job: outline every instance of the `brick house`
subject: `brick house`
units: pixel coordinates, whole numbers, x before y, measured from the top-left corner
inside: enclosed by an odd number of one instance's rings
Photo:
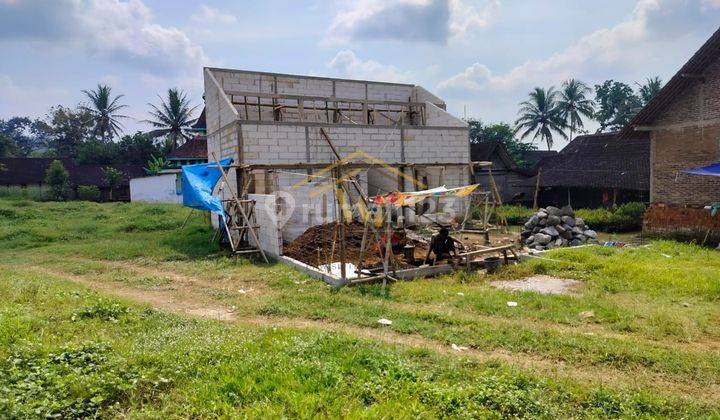
[[[720,178],[687,174],[685,170],[714,163],[720,161],[720,30],[718,30],[710,38],[669,81],[662,89],[631,121],[622,132],[623,139],[641,134],[650,141],[650,194],[651,208],[645,213],[644,229],[650,233],[669,234],[682,237],[702,238],[709,234],[720,239],[720,220],[711,217],[703,207],[720,200]]]

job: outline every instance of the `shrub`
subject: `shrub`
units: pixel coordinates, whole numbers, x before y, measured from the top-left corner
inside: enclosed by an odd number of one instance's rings
[[[646,204],[638,202],[631,202],[619,206],[612,210],[602,208],[598,209],[580,209],[576,211],[576,216],[583,218],[586,223],[593,229],[606,232],[621,232],[637,230],[642,227],[642,219]]]
[[[100,201],[101,193],[98,187],[93,185],[79,185],[77,191],[77,199],[85,201]]]
[[[34,185],[24,187],[18,186],[0,186],[0,197],[5,198],[21,200],[25,200],[42,201],[49,200],[52,192],[46,187],[42,187]]]
[[[60,160],[53,160],[46,172],[45,177],[45,183],[49,185],[52,191],[52,197],[56,200],[64,200],[68,198],[70,191],[69,174]]]
[[[500,216],[504,216],[509,224],[523,224],[536,212],[531,208],[515,205],[504,205],[498,207],[496,211],[491,218],[491,222],[496,223],[498,222]],[[482,213],[482,209],[481,207],[477,209],[478,217],[479,220]]]

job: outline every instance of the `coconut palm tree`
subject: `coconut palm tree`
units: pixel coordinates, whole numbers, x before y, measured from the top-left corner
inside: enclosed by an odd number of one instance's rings
[[[515,133],[522,132],[520,135],[522,139],[533,133],[533,140],[538,140],[546,142],[549,151],[553,144],[553,131],[566,140],[567,136],[563,130],[565,127],[565,121],[557,101],[557,91],[552,87],[546,90],[542,88],[536,87],[529,95],[529,99],[520,103],[519,117],[515,122]]]
[[[647,78],[645,84],[636,83],[639,87],[639,95],[642,101],[643,106],[650,102],[651,99],[661,90],[662,86],[662,81],[659,76],[651,78]]]
[[[119,120],[128,117],[124,115],[118,114],[119,110],[128,106],[119,103],[120,99],[125,95],[118,95],[113,98],[111,96],[111,86],[98,84],[97,90],[83,90],[82,92],[87,96],[90,101],[89,106],[84,105],[80,108],[89,113],[93,124],[92,134],[97,137],[99,136],[103,142],[116,136],[122,132],[122,126]]]
[[[151,108],[150,113],[153,119],[144,121],[157,128],[148,134],[154,138],[161,137],[165,137],[167,144],[172,151],[183,142],[191,137],[187,132],[193,122],[192,114],[198,106],[191,107],[190,102],[185,93],[180,90],[175,88],[170,88],[167,94],[167,100],[160,97],[161,102],[159,106],[148,104]]]
[[[581,81],[574,79],[570,79],[563,82],[561,91],[559,93],[558,106],[566,125],[569,129],[570,134],[568,139],[572,140],[574,132],[583,128],[582,117],[592,118],[594,114],[594,102],[586,97],[592,90]]]

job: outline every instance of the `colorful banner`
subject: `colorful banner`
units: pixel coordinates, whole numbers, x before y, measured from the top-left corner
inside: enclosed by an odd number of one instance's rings
[[[370,201],[375,204],[382,205],[389,203],[395,206],[407,206],[414,205],[427,198],[440,197],[465,197],[470,195],[480,184],[473,184],[467,186],[449,189],[444,186],[422,191],[404,192],[394,192],[379,196],[371,197]]]

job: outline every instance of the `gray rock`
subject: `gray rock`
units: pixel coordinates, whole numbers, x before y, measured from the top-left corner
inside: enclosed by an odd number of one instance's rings
[[[563,246],[563,239],[561,238],[559,238],[555,240],[554,245],[557,247]]]
[[[549,215],[559,216],[560,214],[560,209],[556,207],[552,206],[548,206],[546,209],[546,213]]]
[[[569,205],[565,205],[567,206],[563,206],[560,210],[560,216],[566,216],[573,217],[576,215],[575,214],[571,206]]]
[[[588,237],[589,238],[596,239],[597,237],[597,233],[593,230],[589,229],[584,231],[584,235]]]
[[[563,223],[571,227],[575,226],[575,218],[571,216],[566,215],[561,217],[561,219]]]
[[[562,246],[568,246],[569,242],[569,240],[565,238],[562,238]]]
[[[554,226],[560,224],[561,222],[561,221],[560,217],[552,215],[547,217],[547,224],[550,226]]]
[[[525,244],[529,245],[533,243],[535,239],[535,237],[536,236],[532,235],[525,240]]]
[[[559,235],[561,237],[566,240],[571,240],[573,237],[573,233],[571,230],[567,230]]]
[[[587,239],[587,237],[583,234],[579,234],[574,237],[574,239],[580,240],[581,242],[585,242]]]
[[[581,241],[577,239],[574,239],[569,242],[569,246],[578,246],[582,244],[582,242]]]
[[[540,232],[541,228],[536,226],[536,228],[535,226],[532,230],[532,233],[536,233]]]
[[[545,247],[542,245],[538,245],[540,244],[534,246],[535,249],[540,251],[545,250]]]
[[[572,233],[576,235],[577,234],[582,234],[583,230],[578,226],[574,226],[571,231]]]
[[[543,211],[538,211],[540,212],[536,213],[536,216],[541,219],[549,217],[547,213]]]
[[[575,225],[578,226],[583,227],[585,224],[584,220],[581,218],[575,218]]]
[[[542,218],[544,219],[540,219],[539,223],[538,221],[538,226],[542,226],[543,227],[547,225],[547,218]]]
[[[543,233],[537,233],[534,238],[537,243],[541,245],[545,245],[549,243],[552,239],[551,236]]]
[[[546,246],[546,249],[553,249],[555,246],[553,241],[549,242]]]
[[[559,233],[555,227],[551,226],[549,226],[541,230],[541,233],[548,235],[552,237],[556,237],[559,236]]]
[[[567,231],[567,230],[565,227],[565,225],[559,224],[555,226],[555,229],[559,232],[557,233],[561,234]],[[521,234],[522,236],[522,233]]]
[[[530,229],[536,225],[538,221],[538,217],[535,215],[533,215],[524,225],[525,228]]]

